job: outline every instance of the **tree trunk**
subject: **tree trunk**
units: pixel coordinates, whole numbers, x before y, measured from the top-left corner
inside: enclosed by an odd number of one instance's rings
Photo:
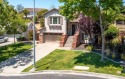
[[[101,33],[102,41],[102,48],[101,53],[102,53],[101,57],[101,61],[104,61],[104,54],[105,44],[105,40],[104,29],[102,23],[101,11],[100,0],[99,0],[99,4],[100,12],[100,18],[99,16],[100,22]]]
[[[102,30],[101,29],[102,37],[102,49],[101,53],[102,53],[101,57],[101,61],[104,61],[104,56],[105,44],[105,37],[103,28],[101,28]]]
[[[14,34],[14,45],[15,43],[15,32]]]

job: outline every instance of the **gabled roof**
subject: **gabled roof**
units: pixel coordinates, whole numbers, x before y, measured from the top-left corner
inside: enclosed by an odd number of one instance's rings
[[[50,10],[43,15],[45,15],[53,11],[60,11],[58,9],[54,8]]]

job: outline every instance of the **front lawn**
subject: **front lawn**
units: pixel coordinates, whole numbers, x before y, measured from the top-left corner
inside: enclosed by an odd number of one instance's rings
[[[76,51],[60,50],[56,50],[54,51],[47,56],[40,60],[36,63],[36,71],[45,70],[73,70],[73,68],[75,65],[84,66],[88,66],[90,67],[89,71],[91,72],[104,73],[110,74],[119,75],[125,76],[125,74],[121,73],[121,74],[117,72],[123,71],[121,70],[123,69],[120,65],[113,62],[109,60],[105,59],[105,62],[102,62],[100,61],[101,57],[97,54],[93,53],[89,53],[81,51]],[[29,67],[22,72],[28,72],[31,68],[32,70],[32,66]]]
[[[0,47],[0,62],[8,59],[14,56],[27,50],[32,48],[32,45],[23,43],[15,43],[17,44],[12,44],[5,46]]]

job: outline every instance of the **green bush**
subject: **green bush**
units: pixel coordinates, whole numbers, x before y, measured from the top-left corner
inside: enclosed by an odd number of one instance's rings
[[[38,22],[38,16],[35,16],[35,22]]]
[[[125,54],[121,54],[121,59],[124,60],[125,60]]]
[[[91,51],[93,50],[93,46],[91,45],[90,45],[86,46],[87,51],[88,50]]]
[[[112,38],[111,43],[114,47],[115,46],[119,45],[121,43],[119,38],[117,37],[113,39]]]
[[[17,41],[24,41],[28,40],[24,37],[20,36],[21,37],[17,38]]]
[[[112,53],[112,58],[115,59],[116,58],[116,54],[114,53]]]
[[[41,27],[44,27],[44,18],[42,18],[41,17],[40,22]]]
[[[111,52],[111,50],[110,49],[106,49],[106,56],[110,56]]]
[[[113,25],[110,25],[106,31],[105,32],[106,39],[110,41],[111,40],[114,38],[116,38],[118,36],[119,30],[117,29],[118,28]]]
[[[33,30],[29,31],[28,36],[28,40],[33,40],[33,31],[31,31]]]

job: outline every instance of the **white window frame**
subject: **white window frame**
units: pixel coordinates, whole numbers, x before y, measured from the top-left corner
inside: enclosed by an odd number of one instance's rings
[[[50,17],[50,24],[57,25],[61,24],[60,19],[60,17]],[[53,18],[57,18],[57,24],[54,24],[53,22]],[[52,20],[52,21],[51,22],[51,20]]]

